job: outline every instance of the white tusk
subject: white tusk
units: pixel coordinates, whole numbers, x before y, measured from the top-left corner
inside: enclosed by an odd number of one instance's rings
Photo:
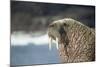
[[[51,50],[52,39],[53,38],[49,37],[49,50]]]
[[[59,48],[58,45],[58,38],[56,36],[56,48],[58,49]]]

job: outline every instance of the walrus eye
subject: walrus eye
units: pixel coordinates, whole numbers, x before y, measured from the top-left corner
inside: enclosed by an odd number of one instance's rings
[[[64,22],[63,26],[67,26],[66,22],[65,24]]]
[[[64,22],[63,26],[68,27],[69,25],[65,23]]]

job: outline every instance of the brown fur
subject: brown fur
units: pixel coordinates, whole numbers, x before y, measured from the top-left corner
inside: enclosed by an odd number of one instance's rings
[[[94,61],[95,59],[95,31],[92,29],[73,19],[67,18],[61,20],[55,21],[49,25],[48,29],[48,33],[49,37],[53,37],[51,38],[55,40],[56,36],[58,38],[59,54],[61,58],[62,62],[68,62],[66,63],[71,62],[81,62]]]

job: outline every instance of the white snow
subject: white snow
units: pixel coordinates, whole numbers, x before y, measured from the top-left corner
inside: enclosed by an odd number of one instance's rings
[[[11,45],[27,45],[29,43],[33,43],[35,45],[43,45],[48,44],[48,35],[47,34],[40,36],[33,36],[30,34],[18,33],[20,34],[16,33],[18,34],[12,34],[11,37]]]

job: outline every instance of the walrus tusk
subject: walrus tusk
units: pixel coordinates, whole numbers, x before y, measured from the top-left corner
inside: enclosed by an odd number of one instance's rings
[[[58,38],[56,36],[56,47],[58,50]]]
[[[52,39],[53,38],[49,37],[49,50],[51,50]]]
[[[51,47],[52,43],[52,39],[53,38],[49,37],[49,50],[51,50],[51,49],[52,45]],[[56,36],[56,41],[55,39],[56,45],[57,50],[58,48],[58,38]]]

